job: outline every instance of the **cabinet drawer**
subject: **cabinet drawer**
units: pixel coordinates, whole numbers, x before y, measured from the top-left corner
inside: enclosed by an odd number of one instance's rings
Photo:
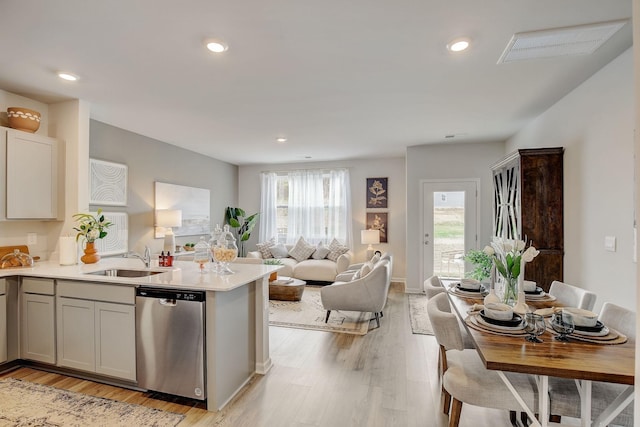
[[[39,294],[46,295],[55,295],[54,286],[54,279],[33,278],[25,277],[22,280],[22,292],[27,293]]]
[[[107,302],[111,302],[135,305],[135,290],[134,286],[120,285],[111,285],[102,283],[75,281],[59,280],[57,284],[58,292],[58,296],[73,298]]]

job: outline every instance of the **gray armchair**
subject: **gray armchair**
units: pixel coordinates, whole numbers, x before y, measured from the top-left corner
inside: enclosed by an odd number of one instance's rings
[[[374,312],[378,328],[380,324],[379,318],[386,303],[390,284],[389,282],[390,272],[389,273],[390,264],[389,260],[380,260],[373,268],[370,272],[363,277],[347,282],[336,282],[321,289],[321,299],[323,306],[327,311],[325,322],[328,322],[329,317],[332,310],[360,311],[361,312]]]

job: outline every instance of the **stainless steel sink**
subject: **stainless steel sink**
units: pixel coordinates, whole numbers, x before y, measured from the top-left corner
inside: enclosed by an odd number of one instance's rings
[[[130,278],[145,277],[165,272],[166,271],[144,270],[122,269],[108,269],[87,273],[85,274],[113,277],[123,277]]]

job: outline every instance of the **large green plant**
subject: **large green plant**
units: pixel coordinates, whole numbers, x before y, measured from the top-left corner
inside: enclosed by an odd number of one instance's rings
[[[235,232],[238,243],[239,255],[244,258],[245,254],[245,248],[244,244],[250,237],[252,231],[258,221],[259,213],[247,216],[244,210],[240,208],[231,207],[227,207],[225,213],[225,221]]]

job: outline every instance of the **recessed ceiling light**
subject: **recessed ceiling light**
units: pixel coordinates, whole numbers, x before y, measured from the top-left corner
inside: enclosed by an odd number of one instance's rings
[[[59,78],[69,81],[76,81],[78,80],[78,76],[75,75],[70,73],[64,72],[60,72],[57,74]]]
[[[460,52],[466,50],[470,45],[470,39],[466,38],[458,38],[453,40],[448,44],[447,45],[447,49],[452,52]]]
[[[287,138],[283,137],[277,137],[276,140],[277,143],[283,143],[287,142]]]
[[[215,40],[211,39],[206,41],[206,46],[209,51],[216,53],[222,53],[228,50],[228,45],[220,40]]]

